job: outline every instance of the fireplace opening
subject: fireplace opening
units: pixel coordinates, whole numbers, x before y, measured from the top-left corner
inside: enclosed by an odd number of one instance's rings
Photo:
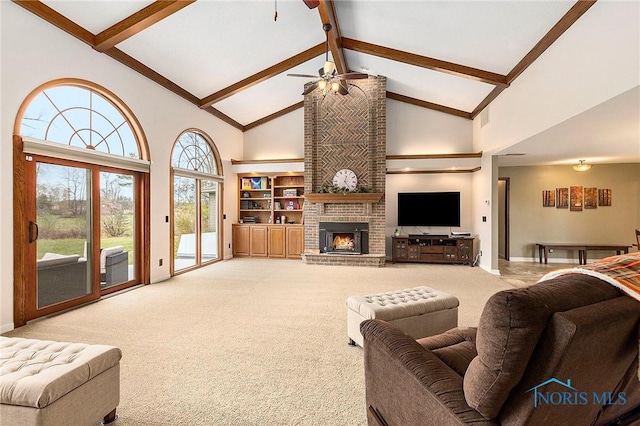
[[[321,253],[348,254],[364,254],[368,253],[368,223],[338,222],[321,222],[319,225],[319,247]]]
[[[354,251],[356,245],[354,237],[354,233],[334,233],[334,236],[332,244],[332,249],[335,251]]]

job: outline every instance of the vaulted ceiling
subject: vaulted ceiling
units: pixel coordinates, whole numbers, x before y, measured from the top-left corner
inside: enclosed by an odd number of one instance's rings
[[[329,54],[340,72],[354,71],[386,76],[388,98],[472,119],[593,5],[594,1],[414,1],[273,0],[85,1],[13,1],[18,4],[101,52],[137,71],[197,106],[243,131],[302,107],[304,78],[287,77],[288,73],[316,74],[325,61],[325,34],[322,28],[323,23],[333,24],[328,36]]]
[[[596,0],[482,0],[180,0],[174,1],[116,0],[69,1],[53,0],[12,0],[17,4],[100,52],[127,66],[241,131],[246,131],[303,107],[302,91],[309,79],[286,76],[291,73],[316,75],[325,62],[325,54],[335,62],[339,72],[353,71],[385,76],[387,80],[387,98],[471,120],[503,91],[572,25],[595,4]],[[582,157],[597,162],[640,162],[640,86],[635,89],[499,152],[501,165],[565,164]],[[323,26],[326,22],[333,26],[326,39]]]

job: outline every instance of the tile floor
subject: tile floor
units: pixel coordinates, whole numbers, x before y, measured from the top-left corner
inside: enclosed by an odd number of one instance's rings
[[[500,277],[504,280],[517,287],[524,287],[536,283],[542,276],[551,271],[564,268],[575,267],[579,265],[557,263],[543,264],[536,262],[512,262],[501,259],[499,259],[499,269],[501,274]]]

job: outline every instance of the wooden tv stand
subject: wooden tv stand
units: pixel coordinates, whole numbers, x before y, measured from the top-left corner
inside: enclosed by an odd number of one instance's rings
[[[408,236],[392,237],[392,262],[452,263],[468,264],[472,267],[474,262],[474,237],[458,237],[454,238],[444,235],[410,235]]]

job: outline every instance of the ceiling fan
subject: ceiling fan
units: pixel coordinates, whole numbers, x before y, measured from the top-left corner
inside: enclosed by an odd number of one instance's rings
[[[319,87],[322,91],[324,96],[330,91],[344,95],[349,94],[348,90],[346,80],[365,79],[369,77],[367,73],[351,72],[338,75],[336,67],[334,62],[328,60],[328,33],[332,27],[329,23],[322,25],[325,32],[326,39],[325,62],[324,66],[318,70],[318,76],[307,74],[287,74],[287,76],[296,77],[313,78],[316,80],[304,90],[302,95],[306,95]]]

